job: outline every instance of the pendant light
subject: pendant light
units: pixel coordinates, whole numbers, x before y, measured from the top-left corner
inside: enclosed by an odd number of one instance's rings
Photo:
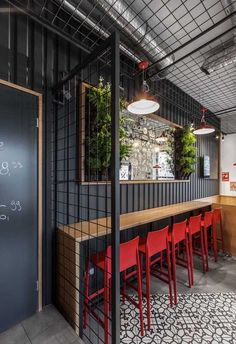
[[[150,114],[157,111],[158,110],[160,106],[159,104],[154,97],[149,94],[149,87],[147,83],[144,79],[144,72],[145,70],[148,66],[148,61],[141,61],[138,65],[139,70],[143,71],[142,72],[142,80],[143,78],[142,85],[142,90],[134,100],[128,105],[127,109],[130,113],[138,115],[145,115]]]
[[[196,135],[204,135],[212,133],[215,131],[215,128],[206,123],[205,117],[205,113],[207,110],[207,109],[203,107],[201,110],[202,111],[202,115],[201,122],[200,126],[196,128],[193,132]]]

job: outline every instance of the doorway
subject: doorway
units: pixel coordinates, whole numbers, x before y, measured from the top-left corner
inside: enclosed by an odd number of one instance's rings
[[[42,230],[42,129],[41,123],[42,119],[42,96],[37,93],[4,81],[0,81],[0,208],[0,300],[1,304],[0,311],[0,333],[41,309],[42,305]]]

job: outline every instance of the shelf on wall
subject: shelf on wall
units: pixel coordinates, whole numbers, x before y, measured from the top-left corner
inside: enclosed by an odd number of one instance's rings
[[[188,183],[190,182],[189,178],[188,180],[124,180],[120,181],[120,184],[154,184],[171,183]],[[110,182],[108,181],[93,181],[91,182],[80,182],[80,185],[101,185],[110,184]]]

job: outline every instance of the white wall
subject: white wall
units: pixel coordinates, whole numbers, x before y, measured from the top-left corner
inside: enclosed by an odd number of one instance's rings
[[[230,191],[230,181],[232,182],[236,182],[236,167],[233,166],[234,163],[236,163],[236,134],[231,134],[233,135],[229,135],[225,136],[225,140],[221,142],[221,165],[220,186],[220,194],[225,195],[231,195],[236,196],[236,192],[234,191]],[[222,182],[222,172],[229,172],[229,182]]]

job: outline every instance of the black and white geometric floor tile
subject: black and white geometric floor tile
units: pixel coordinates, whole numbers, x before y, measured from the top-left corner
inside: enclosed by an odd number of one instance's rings
[[[144,337],[140,337],[139,315],[139,311],[131,304],[127,301],[121,304],[121,344],[145,344],[149,343],[162,344],[168,343],[169,344],[196,344],[236,344],[236,293],[226,293],[208,294],[204,294],[190,294],[178,295],[178,306],[169,307],[169,295],[152,295],[151,304],[151,332],[145,331]],[[146,304],[144,298],[144,320],[146,323]]]

